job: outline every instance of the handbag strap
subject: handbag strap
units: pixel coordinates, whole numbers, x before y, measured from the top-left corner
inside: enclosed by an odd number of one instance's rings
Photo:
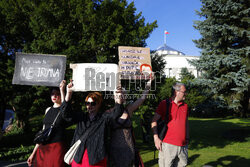
[[[80,139],[82,142],[85,137],[86,139],[91,129],[94,129],[91,127],[89,127],[79,139]]]
[[[82,142],[85,137],[86,139],[90,131],[92,131],[95,127],[95,125],[92,125],[94,126],[89,126],[91,127],[87,128],[83,135],[79,138]]]
[[[61,112],[61,110],[59,110],[59,111],[51,126],[51,128],[53,128],[57,119]]]
[[[169,114],[170,100],[168,99],[166,99],[166,108],[165,119],[164,120],[166,124],[169,122]]]

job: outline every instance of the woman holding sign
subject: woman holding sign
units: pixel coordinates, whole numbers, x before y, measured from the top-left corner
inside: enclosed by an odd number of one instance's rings
[[[150,80],[146,83],[146,87],[141,97],[134,102],[127,105],[121,117],[115,121],[112,122],[111,139],[110,149],[109,160],[109,167],[142,167],[144,166],[139,154],[138,150],[135,147],[135,140],[133,132],[132,122],[131,118],[133,114],[134,111],[139,108],[139,107],[145,100],[151,87],[151,83],[154,78],[155,77],[151,75]],[[110,110],[106,111],[110,113]]]
[[[111,121],[116,119],[120,117],[123,113],[123,109],[121,93],[119,89],[115,94],[115,103],[114,112],[110,113],[104,112],[101,111],[102,102],[103,100],[102,95],[98,92],[93,92],[88,94],[85,100],[86,108],[88,112],[75,112],[71,111],[71,106],[70,101],[72,96],[73,90],[72,92],[73,85],[72,80],[67,86],[67,93],[65,101],[62,105],[63,117],[69,121],[77,124],[73,138],[72,145],[80,139],[81,143],[74,157],[73,161],[68,163],[71,163],[72,167],[107,167],[107,159],[106,161],[107,153],[106,149],[107,145],[107,129]]]
[[[64,132],[66,127],[66,121],[62,119],[62,115],[60,112],[60,107],[62,103],[64,100],[65,95],[64,90],[66,85],[66,81],[63,80],[60,85],[60,91],[59,88],[53,88],[51,94],[51,101],[53,102],[53,106],[47,108],[45,112],[45,116],[43,122],[43,129],[48,129],[56,118],[55,124],[50,136],[49,140],[44,143],[40,144],[36,144],[34,149],[32,153],[27,160],[28,166],[41,167],[61,167],[65,166],[65,164],[63,158],[66,151],[65,142]]]

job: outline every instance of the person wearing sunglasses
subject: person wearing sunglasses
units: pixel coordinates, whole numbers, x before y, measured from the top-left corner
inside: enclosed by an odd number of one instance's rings
[[[51,100],[53,104],[53,106],[47,108],[45,112],[45,116],[43,122],[43,129],[45,129],[49,128],[57,116],[58,115],[57,121],[56,120],[54,128],[49,139],[46,143],[40,144],[36,144],[31,155],[29,157],[27,161],[28,166],[41,167],[63,167],[65,166],[64,159],[64,155],[66,152],[66,147],[65,143],[66,143],[64,136],[66,127],[68,126],[67,122],[63,119],[61,114],[57,114],[60,112],[60,107],[64,99],[65,95],[65,90],[66,82],[64,79],[60,84],[60,91],[58,87],[56,87],[52,88],[51,95]]]
[[[97,92],[93,92],[89,93],[85,99],[85,101],[87,112],[80,112],[72,111],[71,104],[71,100],[73,92],[73,82],[71,81],[67,86],[67,92],[64,103],[63,102],[62,107],[63,117],[70,122],[76,123],[77,125],[72,141],[71,146],[79,139],[81,139],[81,144],[78,149],[75,156],[73,161],[71,164],[72,167],[107,167],[107,144],[108,136],[107,130],[110,124],[111,120],[114,120],[120,117],[124,111],[122,103],[122,96],[120,88],[114,92],[114,97],[115,103],[114,112],[110,113],[104,112],[101,111],[101,107],[103,102],[103,98],[101,93]],[[83,139],[81,138],[83,135],[87,135],[87,137]]]

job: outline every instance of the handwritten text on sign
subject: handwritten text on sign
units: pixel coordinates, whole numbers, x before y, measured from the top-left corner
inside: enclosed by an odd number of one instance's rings
[[[121,75],[121,79],[128,79],[130,78],[139,79],[141,74],[140,70],[140,66],[143,64],[147,64],[151,66],[150,49],[148,48],[138,47],[134,47],[120,46],[118,47],[119,53],[119,71]]]
[[[113,91],[116,89],[119,82],[118,69],[118,65],[116,64],[96,63],[80,63],[78,64],[70,64],[70,68],[73,69],[73,83],[74,85],[73,90],[76,91]]]
[[[14,84],[27,85],[32,85],[53,86],[59,86],[60,82],[64,79],[65,70],[66,66],[66,56],[51,55],[39,54],[34,54],[16,53],[16,58],[15,71],[12,83]]]

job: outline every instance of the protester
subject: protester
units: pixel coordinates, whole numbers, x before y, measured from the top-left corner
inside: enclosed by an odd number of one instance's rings
[[[85,100],[86,105],[87,113],[81,112],[77,112],[71,111],[71,104],[70,99],[71,101],[73,90],[72,92],[73,84],[72,80],[67,86],[67,92],[66,96],[65,101],[62,106],[63,113],[63,117],[69,121],[77,124],[73,138],[72,145],[86,133],[87,133],[87,129],[91,128],[86,138],[82,141],[80,146],[77,152],[71,165],[73,167],[107,167],[107,143],[108,137],[107,130],[108,126],[112,120],[119,118],[122,114],[124,110],[122,104],[122,98],[120,89],[116,92],[114,97],[115,101],[115,106],[114,111],[109,113],[107,112],[102,112],[101,106],[103,100],[102,95],[98,92],[93,92],[88,94]]]
[[[66,152],[66,148],[64,138],[65,140],[65,135],[66,121],[62,118],[62,114],[59,114],[59,115],[55,123],[55,125],[51,133],[51,135],[49,139],[46,143],[42,144],[36,144],[34,149],[32,153],[27,160],[28,166],[41,167],[61,167],[65,166],[64,160],[63,160],[65,152]],[[53,106],[50,107],[46,109],[45,113],[45,117],[43,121],[43,129],[45,129],[49,128],[55,119],[57,115],[60,111],[60,107],[62,103],[64,100],[65,94],[64,90],[66,85],[66,81],[64,79],[60,84],[60,91],[59,88],[53,88],[51,94],[51,101],[53,102]]]
[[[185,99],[186,89],[184,84],[180,83],[177,83],[173,85],[172,97],[161,102],[155,112],[155,114],[152,120],[151,126],[153,131],[155,147],[159,150],[159,167],[169,167],[176,166],[180,167],[187,166],[188,158],[188,148],[187,146],[189,138],[188,112],[188,108],[187,104],[183,100]],[[166,125],[168,129],[164,138],[163,141],[160,140],[157,133],[157,122],[160,118],[165,119],[165,114],[167,109],[166,100],[169,100],[169,107],[168,124]]]
[[[109,167],[136,167],[143,166],[143,163],[139,155],[138,151],[135,147],[135,140],[132,127],[132,122],[131,118],[133,114],[134,111],[139,108],[139,107],[145,100],[151,87],[151,83],[153,79],[153,77],[151,77],[149,81],[148,81],[146,85],[146,89],[143,91],[142,96],[133,103],[128,104],[125,108],[124,112],[120,118],[112,122],[111,135],[110,151],[109,158]],[[113,111],[109,111],[107,112],[111,112]]]

